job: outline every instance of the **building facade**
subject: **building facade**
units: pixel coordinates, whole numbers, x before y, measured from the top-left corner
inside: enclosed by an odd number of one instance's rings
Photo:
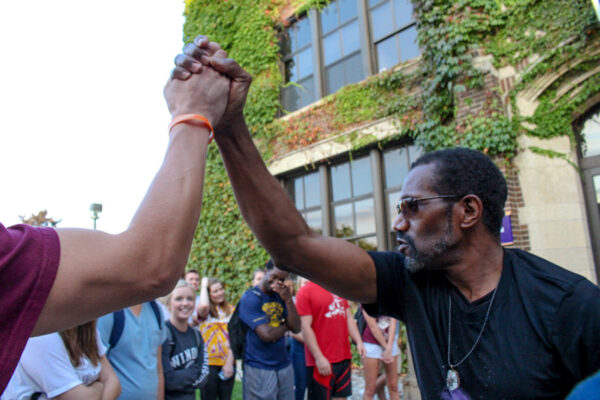
[[[397,198],[411,162],[424,151],[453,146],[467,146],[488,153],[504,171],[510,187],[506,209],[513,235],[508,245],[526,249],[597,282],[600,263],[600,28],[591,3],[587,0],[504,0],[464,0],[452,2],[441,0],[285,0],[256,2],[191,0],[186,3],[185,41],[202,32],[218,42],[255,77],[247,102],[246,118],[269,169],[283,184],[312,229],[347,239],[366,249],[392,249],[391,228]],[[238,280],[239,271],[261,266],[266,256],[241,219],[217,151],[209,153],[206,203],[189,264],[226,279]],[[238,244],[229,247],[228,239]]]

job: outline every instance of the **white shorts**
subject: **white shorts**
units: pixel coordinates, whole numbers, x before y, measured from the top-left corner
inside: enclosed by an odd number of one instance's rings
[[[381,359],[384,350],[381,346],[377,344],[369,343],[364,342],[364,346],[366,351],[366,357],[376,359]],[[397,342],[396,342],[392,350],[392,357],[397,356],[399,353]]]

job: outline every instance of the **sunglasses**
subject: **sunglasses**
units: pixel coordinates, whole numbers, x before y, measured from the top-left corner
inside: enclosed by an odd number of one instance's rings
[[[422,198],[417,198],[409,197],[400,199],[397,205],[397,209],[398,215],[401,214],[406,218],[409,218],[413,216],[418,212],[419,208],[419,203],[423,201],[444,198],[458,198],[458,195],[441,195],[437,196]]]

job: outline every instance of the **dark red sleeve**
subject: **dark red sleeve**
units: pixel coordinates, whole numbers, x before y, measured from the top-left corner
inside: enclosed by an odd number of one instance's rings
[[[2,393],[8,382],[45,303],[56,276],[60,258],[60,245],[58,235],[53,228],[38,228],[25,225],[18,225],[6,228],[0,223],[0,393]]]

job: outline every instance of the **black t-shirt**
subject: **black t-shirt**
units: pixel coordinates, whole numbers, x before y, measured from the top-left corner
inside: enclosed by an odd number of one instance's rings
[[[470,356],[456,368],[460,376],[461,388],[473,399],[563,399],[577,383],[600,368],[600,289],[584,278],[524,251],[505,249],[502,274],[486,327],[478,344]],[[475,342],[482,326],[492,293],[471,303],[446,279],[444,273],[439,271],[422,271],[412,274],[404,268],[404,255],[391,252],[370,252],[376,266],[378,303],[363,306],[370,315],[388,315],[402,320],[406,325],[420,390],[424,399],[448,398],[446,386],[449,296],[452,296],[451,361],[454,365],[467,354]]]

